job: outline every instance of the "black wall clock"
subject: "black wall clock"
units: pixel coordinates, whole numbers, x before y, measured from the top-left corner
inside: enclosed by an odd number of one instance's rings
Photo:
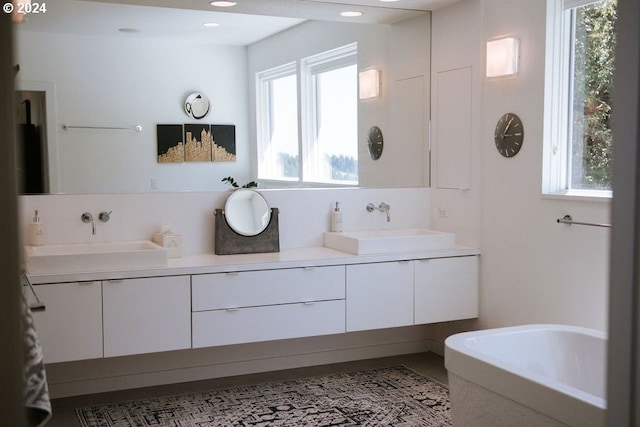
[[[505,113],[498,121],[495,130],[494,138],[496,147],[499,153],[507,158],[515,156],[519,152],[523,145],[524,131],[521,119],[515,113]]]
[[[378,160],[382,153],[384,144],[382,130],[377,126],[373,126],[369,129],[367,143],[370,155],[373,160]]]

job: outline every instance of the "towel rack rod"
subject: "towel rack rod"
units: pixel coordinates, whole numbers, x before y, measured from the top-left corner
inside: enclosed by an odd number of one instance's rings
[[[571,215],[566,215],[562,218],[558,218],[556,223],[560,223],[570,225],[574,224],[577,225],[593,226],[597,227],[601,227],[610,228],[612,224],[598,223],[585,222],[575,221],[573,220]]]
[[[63,124],[62,127],[64,130],[75,129],[87,129],[110,130],[130,130],[138,132],[142,131],[142,125],[137,125],[134,127],[115,127],[93,126],[78,126],[66,124]]]
[[[29,309],[32,311],[45,311],[46,305],[42,302],[40,300],[33,287],[24,270],[21,271],[21,273],[23,282],[23,286],[25,283],[30,289],[36,301],[36,302],[29,305]]]

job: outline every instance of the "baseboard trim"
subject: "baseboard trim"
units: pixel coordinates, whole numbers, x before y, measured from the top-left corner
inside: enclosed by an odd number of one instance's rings
[[[428,339],[420,339],[411,341],[365,345],[356,347],[332,349],[313,352],[303,352],[281,355],[271,355],[244,360],[239,360],[195,366],[155,370],[150,372],[119,374],[97,378],[80,378],[67,381],[50,382],[49,387],[51,398],[59,398],[162,385],[211,379],[233,376],[266,372],[344,362],[417,353],[429,351],[435,343]]]

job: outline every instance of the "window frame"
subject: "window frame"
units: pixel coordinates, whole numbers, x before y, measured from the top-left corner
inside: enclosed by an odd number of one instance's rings
[[[609,201],[612,196],[612,190],[599,190],[571,188],[571,154],[572,128],[570,124],[572,120],[571,106],[574,94],[573,40],[575,19],[575,8],[598,2],[600,0],[548,0],[547,31],[546,37],[547,43],[546,57],[545,82],[544,132],[543,159],[542,194],[547,197]]]

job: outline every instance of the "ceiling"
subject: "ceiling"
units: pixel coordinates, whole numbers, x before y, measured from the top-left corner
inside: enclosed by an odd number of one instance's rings
[[[32,31],[77,34],[96,36],[113,36],[147,38],[166,38],[229,45],[248,45],[310,19],[367,23],[390,24],[423,12],[453,3],[459,0],[401,0],[394,2],[384,2],[377,0],[237,0],[237,5],[230,8],[217,8],[210,5],[208,0],[58,0],[47,4],[47,13],[30,15],[23,23],[17,25],[18,31]],[[343,18],[339,13],[346,10],[359,10],[364,14],[357,18]],[[203,27],[204,22],[217,23],[218,27]],[[122,29],[130,30],[123,33]]]

